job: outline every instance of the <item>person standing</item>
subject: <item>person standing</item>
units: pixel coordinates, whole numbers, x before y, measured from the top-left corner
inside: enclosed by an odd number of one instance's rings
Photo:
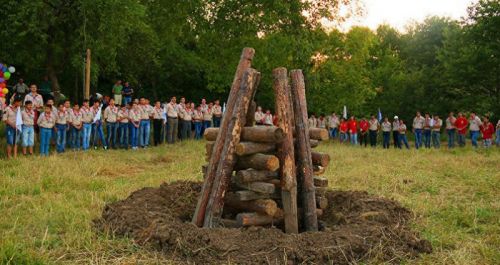
[[[477,148],[478,146],[477,140],[478,140],[480,129],[480,125],[481,127],[482,123],[479,117],[477,117],[475,112],[471,112],[469,120],[469,128],[472,146]]]
[[[392,124],[393,140],[394,144],[394,148],[401,148],[399,138],[399,124],[400,124],[398,116],[394,116],[394,120]]]
[[[333,139],[337,137],[338,129],[339,123],[340,125],[339,119],[334,111],[331,116],[328,117],[328,126],[329,130],[330,138]]]
[[[138,135],[138,143],[141,148],[145,148],[149,146],[150,124],[150,109],[145,98],[141,97],[139,101],[139,103],[138,107],[140,111],[140,120],[141,118],[140,125]]]
[[[69,122],[70,120],[71,130],[71,148],[74,150],[79,150],[80,148],[80,143],[82,138],[83,118],[83,112],[81,111],[78,103],[75,103],[71,112]]]
[[[22,149],[23,155],[27,155],[27,148],[29,151],[29,155],[33,155],[34,139],[34,122],[35,114],[33,108],[32,102],[30,101],[26,101],[24,110],[22,113],[22,118],[23,122],[22,129]]]
[[[490,117],[487,116],[483,117],[483,122],[480,128],[482,135],[483,140],[483,144],[485,148],[488,148],[492,146],[492,140],[495,129],[493,125],[489,120],[489,118]]]
[[[122,104],[118,113],[117,119],[119,123],[119,135],[120,147],[123,149],[128,149],[129,145],[129,111],[126,104]]]
[[[350,121],[348,122],[350,138],[351,145],[357,145],[358,143],[357,136],[358,136],[357,132],[358,128],[358,123],[354,116],[351,116]]]
[[[43,109],[44,105],[44,101],[42,96],[38,92],[37,86],[35,84],[31,84],[30,87],[30,93],[24,97],[24,105],[27,101],[31,101],[33,105],[33,109],[35,114],[34,124],[35,123],[34,127],[36,132],[38,131],[38,127],[37,120],[40,113]]]
[[[89,102],[86,98],[83,102],[83,105],[80,111],[81,111],[82,115],[83,130],[82,141],[82,150],[85,151],[89,149],[90,147],[90,141],[92,134],[92,123],[94,118],[94,114],[90,108],[89,103]]]
[[[37,122],[40,129],[40,152],[41,156],[47,156],[49,155],[50,147],[50,140],[52,136],[53,127],[55,126],[55,120],[54,115],[50,112],[52,112],[52,106],[48,105],[46,105],[44,109],[44,111],[40,116]]]
[[[258,106],[254,116],[255,121],[256,125],[263,125],[264,119],[264,114],[262,110],[262,107],[260,106]]]
[[[23,79],[21,77],[18,81],[18,83],[13,87],[12,91],[22,99],[24,99],[26,95],[29,91],[29,89],[27,85],[25,84]]]
[[[220,102],[219,100],[215,100],[215,104],[213,107],[213,121],[214,127],[219,128],[221,123],[222,115],[222,107],[220,106]]]
[[[112,88],[112,92],[114,100],[117,104],[121,104],[122,102],[122,97],[123,89],[122,82],[121,80],[117,80],[115,84],[114,84]]]
[[[466,136],[468,124],[468,121],[466,117],[460,112],[458,113],[458,117],[455,122],[455,127],[457,128],[458,134],[458,144],[460,147],[464,147],[466,144]]]
[[[416,116],[413,120],[413,131],[415,135],[415,145],[416,149],[419,149],[422,145],[422,131],[424,127],[426,119],[423,117],[422,117],[420,112],[418,112],[417,111]],[[429,142],[430,140],[430,134],[429,135]],[[399,124],[401,125],[401,120]],[[398,131],[401,132],[401,130]],[[430,128],[429,131],[430,132]]]
[[[317,127],[322,129],[326,129],[327,127],[327,120],[325,118],[324,114],[321,114],[319,118],[317,120]]]
[[[452,112],[450,112],[448,117],[446,120],[446,129],[448,137],[448,148],[451,149],[455,147],[455,140],[456,130],[456,126],[455,124],[457,119],[454,117],[454,113]]]
[[[264,119],[263,124],[266,126],[273,126],[273,115],[272,115],[270,110],[268,110],[270,109],[266,110],[266,112],[264,116]]]
[[[65,152],[66,142],[66,134],[68,130],[68,122],[69,118],[67,115],[67,113],[64,108],[64,103],[59,103],[57,112],[55,116],[55,122],[56,144],[56,149],[57,153],[61,153]]]
[[[68,128],[66,132],[66,144],[70,147],[72,141],[71,132],[71,112],[72,112],[70,100],[69,99],[65,99],[67,100],[64,100],[64,111],[66,115],[67,119],[67,126]]]
[[[192,120],[193,112],[191,108],[191,104],[187,104],[185,108],[183,109],[182,110],[183,113],[182,118],[182,133],[181,131],[182,140],[187,140],[191,139],[191,131],[192,123],[191,125]],[[219,121],[219,126],[220,124],[220,119]]]
[[[203,118],[203,114],[201,110],[201,106],[197,106],[197,107],[193,112],[193,121],[195,129],[195,139],[201,139],[202,137],[201,132],[202,134],[202,129],[203,125],[202,124]]]
[[[363,146],[367,147],[368,139],[368,131],[370,126],[368,120],[367,122],[366,118],[362,118],[360,122],[359,121],[360,133],[359,140],[360,146]]]
[[[391,124],[388,119],[387,116],[382,123],[381,125],[383,136],[383,148],[385,149],[389,149],[390,143],[390,136],[392,128],[391,129]]]
[[[434,115],[433,121],[432,132],[432,137],[433,147],[437,149],[441,148],[440,147],[440,141],[441,143],[440,134],[441,128],[443,123],[441,119],[440,119],[438,115]]]
[[[348,132],[349,126],[347,121],[343,118],[341,118],[340,125],[339,124],[340,138],[340,142],[343,143],[347,142],[348,140]]]
[[[423,131],[423,139],[425,148],[429,148],[431,147],[432,133],[432,129],[434,121],[434,120],[427,112],[425,115],[425,121]]]
[[[6,125],[6,129],[7,151],[7,158],[13,158],[11,157],[17,158],[17,146],[19,142],[22,133],[18,131],[17,126],[17,114],[19,110],[20,112],[21,98],[19,97],[15,97],[13,103],[5,109],[2,118]]]
[[[117,106],[115,104],[115,99],[110,99],[109,104],[104,111],[104,119],[106,123],[107,139],[107,141],[109,145],[109,147],[114,149],[118,146],[117,145],[118,115],[119,110]]]
[[[213,115],[213,104],[210,102],[203,112],[203,108],[202,106],[203,116],[203,133],[208,127],[209,129],[212,125]]]
[[[95,150],[99,149],[98,148],[98,141],[100,140],[104,150],[108,150],[108,144],[105,136],[104,135],[103,127],[102,122],[103,124],[102,113],[102,106],[100,101],[96,100],[95,102],[94,100],[94,105],[90,108],[92,113],[93,113],[92,130],[92,143]]]
[[[127,105],[128,106],[131,101],[132,103],[132,99],[134,91],[130,85],[129,82],[125,82],[122,90],[123,104]],[[122,104],[122,102],[115,102],[118,104]]]
[[[158,146],[158,145],[162,144],[162,128],[164,123],[163,110],[161,107],[161,101],[157,100],[153,109],[153,124],[154,142],[154,146]]]
[[[138,106],[137,102],[132,102],[130,103],[131,107],[129,111],[129,123],[130,129],[129,127],[130,133],[130,144],[132,148],[132,150],[137,150],[138,148],[138,133],[140,126],[141,122],[141,118],[142,112],[139,106]]]
[[[308,120],[308,124],[309,128],[317,128],[317,120],[314,113],[313,112],[310,116],[310,118]]]
[[[405,146],[407,149],[410,149],[410,147],[408,143],[406,134],[407,128],[403,120],[399,120],[399,128],[398,126],[399,132],[399,143],[398,145],[400,150],[402,147],[401,141]]]
[[[168,143],[171,144],[175,143],[177,137],[178,131],[178,107],[176,101],[176,96],[172,97],[170,102],[168,103],[166,107],[167,119],[168,128],[167,139]]]
[[[369,121],[369,133],[370,143],[371,147],[376,147],[377,143],[377,137],[380,126],[379,121],[374,117],[376,116],[372,115],[370,120]]]
[[[496,137],[495,142],[496,140],[496,146],[499,147],[500,147],[500,118],[497,122],[496,127]]]

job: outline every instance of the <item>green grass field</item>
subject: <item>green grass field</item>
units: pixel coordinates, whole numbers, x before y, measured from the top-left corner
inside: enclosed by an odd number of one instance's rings
[[[15,160],[0,160],[0,264],[7,264],[132,264],[169,263],[160,253],[136,245],[129,239],[98,235],[92,229],[92,220],[100,215],[105,204],[125,198],[133,191],[148,186],[157,186],[164,181],[169,182],[177,180],[201,180],[201,166],[204,162],[204,143],[190,141],[174,145],[135,151],[91,151],[87,153],[69,152],[63,155],[54,155],[47,158],[32,157]],[[415,227],[424,237],[432,242],[435,252],[416,260],[404,261],[408,264],[500,264],[500,149],[480,150],[465,149],[445,150],[389,150],[356,148],[328,143],[317,148],[331,155],[333,161],[326,174],[332,188],[347,190],[365,190],[369,193],[396,199],[416,213]]]

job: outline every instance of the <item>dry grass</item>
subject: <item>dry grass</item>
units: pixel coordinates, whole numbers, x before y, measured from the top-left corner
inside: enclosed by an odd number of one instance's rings
[[[91,228],[91,220],[99,216],[105,203],[122,199],[134,190],[180,179],[201,180],[201,166],[204,162],[204,144],[196,142],[186,142],[175,145],[136,151],[91,151],[87,153],[68,153],[47,158],[22,158],[10,161],[0,160],[0,263],[25,264],[65,263],[70,264],[169,264],[168,258],[155,251],[141,248],[128,239],[96,234]],[[405,263],[414,264],[500,264],[500,232],[499,190],[500,184],[500,150],[432,150],[410,151],[355,148],[325,143],[317,149],[331,154],[333,162],[327,172],[331,187],[338,189],[363,190],[400,201],[416,213],[415,226],[434,245],[434,253]]]

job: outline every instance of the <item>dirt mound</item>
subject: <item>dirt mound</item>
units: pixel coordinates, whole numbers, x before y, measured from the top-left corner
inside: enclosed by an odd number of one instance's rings
[[[198,194],[201,189],[201,183],[185,182],[177,182],[170,184],[164,184],[157,188],[145,188],[132,193],[127,199],[107,205],[103,211],[102,217],[93,222],[98,231],[130,236],[140,244],[151,244],[165,253],[166,258],[185,263],[210,264],[232,263],[241,264],[346,264],[359,261],[386,262],[396,263],[403,258],[415,258],[421,253],[430,253],[433,249],[428,241],[420,239],[417,233],[413,232],[408,224],[412,217],[412,213],[394,201],[371,196],[364,192],[328,191],[327,196],[330,205],[320,219],[322,231],[314,233],[302,233],[298,235],[289,235],[276,228],[266,228],[256,227],[237,229],[220,228],[216,229],[200,229],[189,223],[195,208]]]

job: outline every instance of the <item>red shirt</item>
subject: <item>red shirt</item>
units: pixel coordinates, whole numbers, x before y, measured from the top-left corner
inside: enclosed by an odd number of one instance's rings
[[[361,120],[359,126],[360,124],[360,129],[363,133],[364,132],[368,131],[369,127],[369,125],[368,121],[364,120]]]
[[[348,128],[348,123],[344,121],[345,122],[341,122],[340,125],[340,132],[345,133],[347,132]]]
[[[467,131],[468,122],[466,118],[464,117],[460,117],[456,119],[455,124],[455,125],[458,130],[459,134],[465,135]]]
[[[483,135],[483,139],[492,139],[492,136],[495,131],[493,124],[490,122],[487,123],[489,124],[483,124],[480,128]]]
[[[348,126],[349,128],[349,132],[352,133],[357,133],[357,128],[358,122],[355,120],[349,120]]]

